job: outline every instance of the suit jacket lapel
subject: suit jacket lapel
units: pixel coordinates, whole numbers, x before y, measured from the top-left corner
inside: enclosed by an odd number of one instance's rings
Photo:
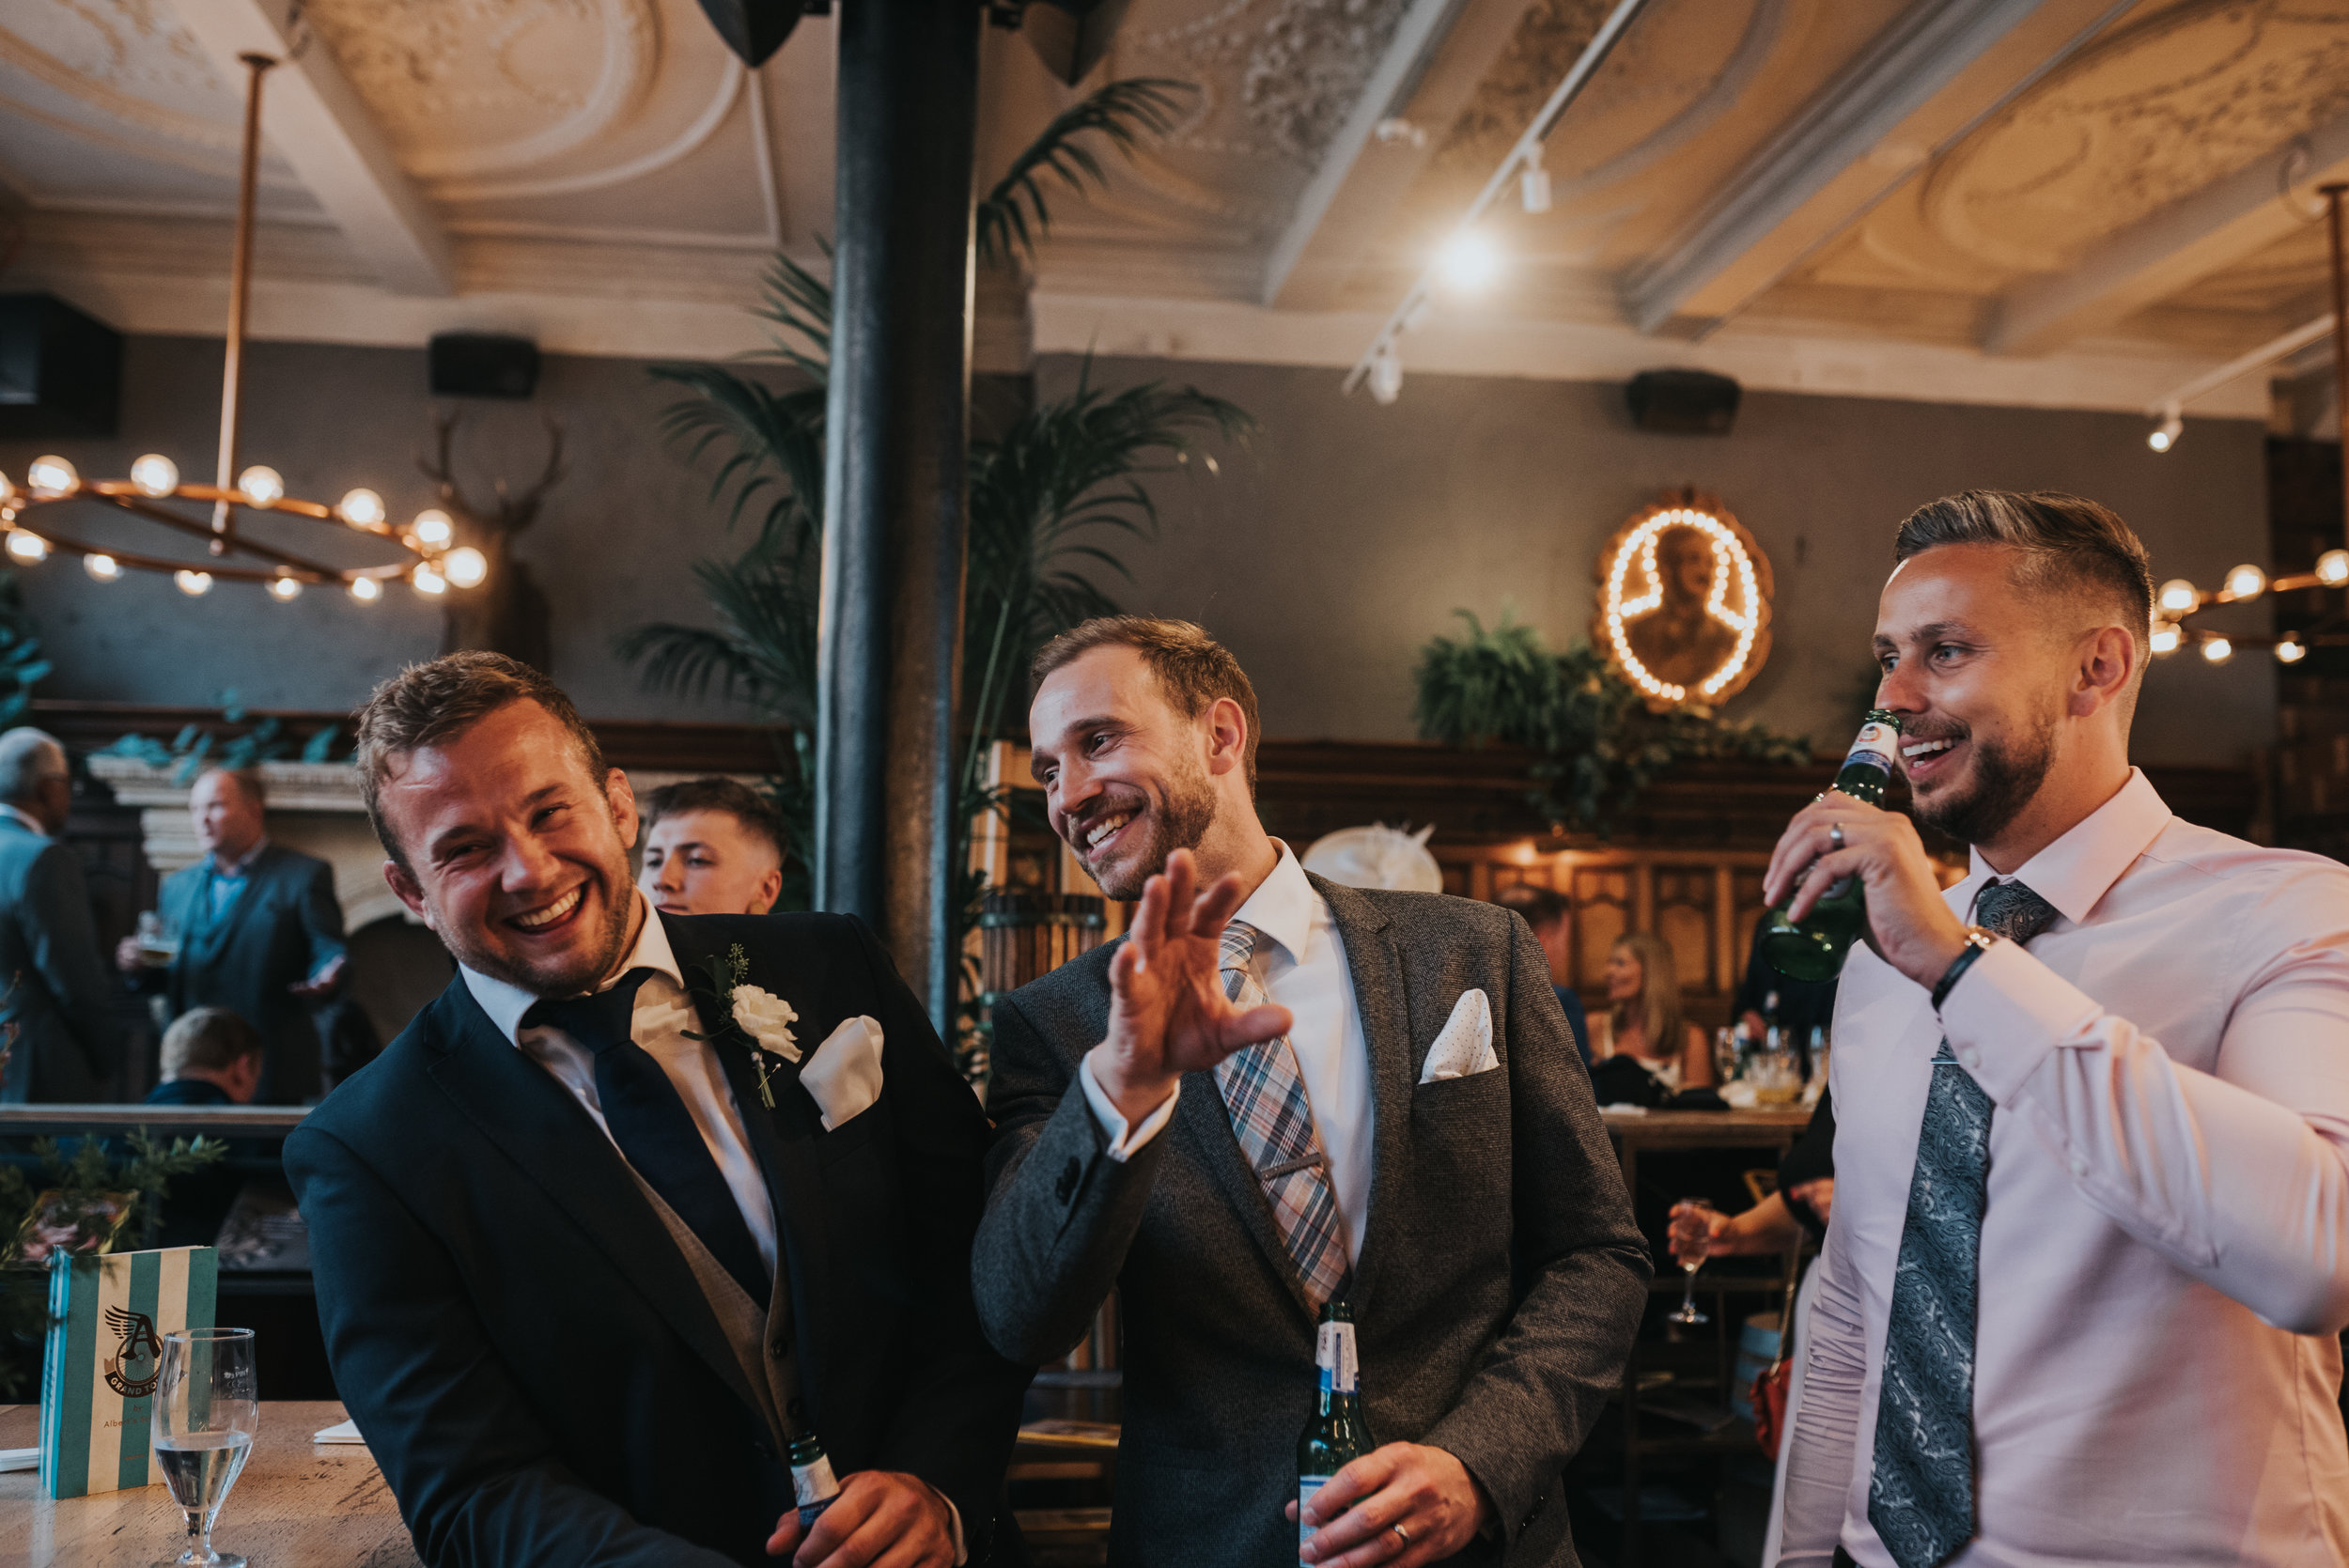
[[[1308,875],[1328,904],[1345,952],[1370,1063],[1374,1112],[1373,1177],[1362,1248],[1355,1265],[1349,1296],[1359,1314],[1363,1311],[1391,1246],[1388,1221],[1398,1210],[1408,1174],[1408,1110],[1415,1076],[1408,995],[1402,964],[1385,914],[1357,891]]]
[[[770,1110],[763,1103],[749,1049],[730,1034],[731,1019],[717,1016],[707,991],[704,966],[711,953],[690,925],[661,915],[698,1017],[731,1087],[752,1151],[765,1179],[776,1229],[785,1285],[788,1287],[803,1382],[812,1389],[820,1366],[812,1350],[824,1312],[830,1272],[820,1174],[813,1152],[822,1124],[810,1097],[799,1082],[797,1065],[776,1063],[768,1081],[776,1105]],[[801,1039],[801,1049],[812,1050],[817,1042]]]
[[[738,1359],[682,1254],[661,1222],[609,1139],[564,1088],[498,1032],[459,976],[434,1005],[444,1048],[429,1075],[474,1126],[552,1199],[685,1341],[754,1410],[758,1409]]]

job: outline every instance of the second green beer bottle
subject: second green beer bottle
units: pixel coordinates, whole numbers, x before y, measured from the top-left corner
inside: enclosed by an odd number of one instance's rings
[[[1785,912],[1799,890],[1799,882],[1769,915],[1760,947],[1763,956],[1784,975],[1803,981],[1823,981],[1838,975],[1851,945],[1867,924],[1864,893],[1859,877],[1849,876],[1829,888],[1800,924],[1788,921]],[[1896,767],[1902,720],[1888,709],[1871,709],[1832,787],[1870,806],[1881,806]]]
[[[1302,1516],[1306,1504],[1345,1465],[1371,1452],[1376,1445],[1361,1414],[1355,1329],[1347,1305],[1333,1299],[1323,1307],[1317,1332],[1316,1358],[1320,1384],[1316,1410],[1306,1425],[1298,1443],[1299,1544],[1300,1550],[1315,1531]]]

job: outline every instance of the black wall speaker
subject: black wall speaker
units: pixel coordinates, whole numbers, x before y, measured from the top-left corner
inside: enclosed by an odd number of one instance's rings
[[[123,340],[120,334],[47,293],[0,295],[0,438],[111,437],[117,434],[122,373]]]
[[[533,396],[539,366],[539,352],[532,340],[512,335],[471,334],[442,334],[431,338],[428,347],[429,391],[435,396],[490,397],[522,399]]]
[[[1640,429],[1668,433],[1725,435],[1731,432],[1739,405],[1742,388],[1735,379],[1695,370],[1667,369],[1639,373],[1626,386],[1626,400],[1635,424]]]

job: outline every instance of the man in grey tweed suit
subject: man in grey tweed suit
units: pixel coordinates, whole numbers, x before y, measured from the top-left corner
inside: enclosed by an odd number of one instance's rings
[[[1116,617],[1087,623],[1042,650],[1031,719],[1035,766],[1054,827],[1112,896],[1142,898],[1131,933],[996,1004],[989,1202],[974,1252],[975,1296],[989,1337],[1005,1357],[1035,1364],[1067,1353],[1113,1283],[1122,1288],[1125,1385],[1111,1560],[1125,1565],[1418,1564],[1453,1560],[1544,1566],[1576,1562],[1559,1481],[1621,1375],[1651,1267],[1540,949],[1520,918],[1495,906],[1441,896],[1351,890],[1308,877],[1253,809],[1255,697],[1231,655],[1190,624]],[[1315,1316],[1331,1297],[1352,1308],[1373,1452],[1337,1473],[1297,1525],[1296,1441],[1315,1401]]]

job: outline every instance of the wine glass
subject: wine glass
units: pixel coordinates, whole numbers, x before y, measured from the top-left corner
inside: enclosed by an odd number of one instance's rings
[[[1711,1319],[1697,1307],[1694,1298],[1694,1280],[1708,1251],[1712,1234],[1710,1217],[1717,1212],[1710,1202],[1702,1198],[1683,1198],[1672,1210],[1671,1235],[1675,1245],[1673,1250],[1687,1279],[1683,1302],[1677,1311],[1666,1315],[1667,1322],[1688,1326],[1703,1325]]]
[[[215,1552],[210,1542],[211,1529],[221,1507],[249,1456],[258,1424],[254,1331],[246,1328],[192,1328],[165,1334],[161,1369],[152,1406],[152,1445],[165,1481],[187,1518],[188,1549],[156,1568],[244,1568],[245,1557]]]

